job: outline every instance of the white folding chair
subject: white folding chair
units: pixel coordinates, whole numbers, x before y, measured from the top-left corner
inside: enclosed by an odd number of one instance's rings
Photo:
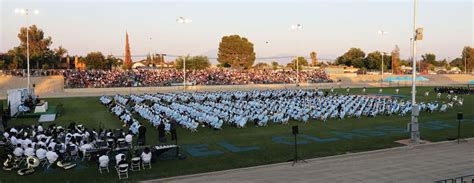
[[[107,173],[109,173],[109,170],[108,161],[106,166],[101,166],[99,162],[99,171],[102,175],[103,171],[103,170],[107,170]]]
[[[84,152],[83,150],[83,154],[82,161],[84,161],[84,159],[88,159],[86,160],[90,161],[92,156],[91,157],[90,151],[89,153],[86,149]]]
[[[119,179],[123,179],[123,177],[128,178],[128,164],[122,164],[118,166],[117,171]]]
[[[138,171],[136,170],[140,171],[141,170],[140,161],[140,157],[135,157],[131,159],[131,171]]]
[[[147,160],[147,161],[142,160],[142,164],[143,170],[145,170],[145,166],[148,166],[150,170],[152,168],[151,165],[151,160]]]

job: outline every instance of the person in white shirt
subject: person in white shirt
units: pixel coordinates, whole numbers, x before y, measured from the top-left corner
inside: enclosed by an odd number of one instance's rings
[[[12,128],[11,127],[10,132],[14,134],[18,134],[18,132],[15,128]]]
[[[84,152],[88,150],[93,148],[91,144],[86,141],[85,140],[82,146],[80,146],[80,149],[83,153]]]
[[[16,141],[18,145],[19,143],[22,147],[23,143],[23,138],[22,140],[21,135],[19,135],[17,136],[17,140]]]
[[[68,152],[69,150],[71,155],[75,155],[79,152],[78,151],[77,145],[71,142],[67,145],[69,146],[68,148],[67,146]]]
[[[37,130],[39,132],[43,132],[44,130],[41,124],[39,124]]]
[[[125,142],[130,145],[132,144],[133,138],[132,132],[129,132],[125,137]]]
[[[49,147],[48,150],[47,154],[46,152],[46,157],[48,160],[50,164],[52,164],[57,160],[59,156],[58,155],[54,150],[53,152],[53,148]]]
[[[23,156],[24,152],[23,147],[22,149],[21,144],[17,144],[17,146],[14,150],[13,153],[16,157],[20,157]]]
[[[5,139],[9,139],[10,135],[8,132],[9,131],[5,131],[3,134],[3,135]]]
[[[42,138],[37,144],[37,145],[46,147],[47,146],[45,142],[46,140],[46,138]]]
[[[56,145],[56,143],[54,139],[53,139],[49,142],[48,147],[48,149],[51,148],[54,150],[54,149]]]
[[[23,138],[22,144],[22,148],[26,149],[28,145],[28,144],[32,144],[32,141],[28,138]]]
[[[10,143],[14,146],[16,146],[18,144],[18,140],[13,134],[10,139]]]
[[[39,146],[41,147],[37,149],[36,152],[37,153],[35,153],[39,160],[44,160],[42,159],[46,158],[46,154],[47,152],[44,147],[45,146]]]
[[[126,156],[122,153],[120,153],[115,156],[116,161],[116,165],[120,164],[118,163],[123,159],[121,158]]]
[[[104,153],[99,157],[98,162],[99,160],[99,166],[102,167],[107,167],[109,162],[109,157]]]
[[[142,152],[141,157],[142,162],[147,162],[147,163],[151,161],[152,155],[151,151],[150,153],[150,148],[148,147],[147,146],[144,150],[144,152]]]
[[[35,155],[35,151],[32,147],[32,144],[28,144],[26,149],[24,151],[24,155],[27,156],[33,156]]]

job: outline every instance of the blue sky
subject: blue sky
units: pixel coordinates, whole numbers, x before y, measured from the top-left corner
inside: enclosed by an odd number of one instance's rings
[[[41,13],[30,17],[30,22],[37,25],[53,38],[53,48],[61,45],[67,48],[70,54],[84,55],[92,51],[101,51],[106,54],[124,55],[125,30],[129,32],[132,54],[145,54],[152,51],[178,55],[185,54],[214,56],[222,36],[236,34],[246,37],[254,43],[257,57],[300,55],[308,56],[310,51],[316,51],[320,58],[334,59],[352,47],[362,48],[366,53],[378,50],[389,52],[397,45],[401,48],[402,59],[409,56],[409,41],[413,25],[413,1],[404,0],[390,1],[345,0],[325,1],[272,1],[268,0],[252,1],[237,1],[233,0],[215,1],[70,1],[45,1],[41,0],[27,1],[0,0],[0,52],[5,52],[19,43],[16,36],[20,27],[26,24],[25,18],[14,13],[14,8],[25,8],[38,9]],[[418,44],[418,53],[434,52],[439,58],[454,58],[459,56],[463,46],[473,46],[473,0],[436,1],[432,0],[419,0],[419,12],[418,25],[425,28],[425,39]],[[187,25],[179,24],[175,21],[178,16],[190,17],[193,21]],[[291,30],[290,25],[298,23],[302,24],[304,28],[300,31]],[[376,32],[381,29],[389,32],[382,37]]]

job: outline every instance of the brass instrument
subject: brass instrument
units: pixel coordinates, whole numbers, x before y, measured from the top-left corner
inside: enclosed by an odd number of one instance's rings
[[[18,168],[18,164],[16,162],[14,158],[11,154],[8,154],[8,158],[4,161],[3,166],[3,170],[8,171],[10,171],[14,169]]]
[[[38,167],[40,163],[40,161],[37,157],[33,156],[28,156],[27,160],[27,168],[24,168],[17,171],[18,175],[27,175],[31,174],[35,172],[34,168]]]
[[[62,168],[66,170],[76,167],[76,164],[70,163],[63,163],[62,161],[58,161],[56,164],[57,166]]]

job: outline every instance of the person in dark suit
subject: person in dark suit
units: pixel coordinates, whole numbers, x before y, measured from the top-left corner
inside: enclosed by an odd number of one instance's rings
[[[165,127],[164,123],[160,123],[157,127],[158,129],[158,133],[159,141],[160,143],[164,143],[166,142],[165,131]]]
[[[146,127],[142,124],[140,124],[140,127],[138,129],[139,134],[138,135],[138,145],[145,145],[146,133]]]

